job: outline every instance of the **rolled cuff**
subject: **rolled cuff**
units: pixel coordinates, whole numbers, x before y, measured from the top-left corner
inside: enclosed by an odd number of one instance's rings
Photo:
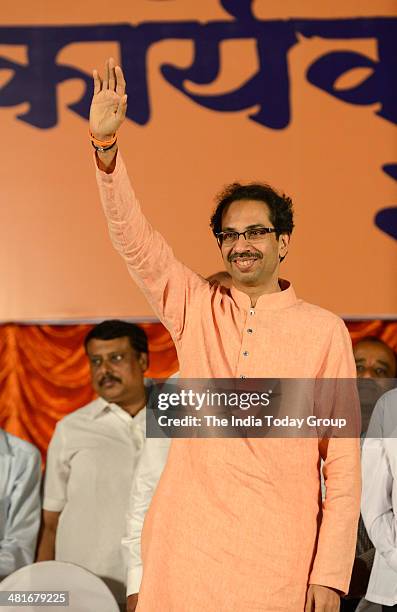
[[[140,588],[142,579],[143,569],[141,564],[129,569],[127,573],[127,597],[132,594],[139,593]]]
[[[48,497],[45,497],[43,503],[43,510],[45,510],[55,512],[60,512],[64,509],[65,503],[65,501]]]

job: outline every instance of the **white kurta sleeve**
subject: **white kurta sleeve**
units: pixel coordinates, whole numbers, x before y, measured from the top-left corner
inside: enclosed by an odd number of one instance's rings
[[[363,446],[362,457],[362,468],[363,486],[361,511],[368,534],[375,547],[392,569],[397,572],[397,559],[396,526],[392,500],[393,483],[394,479],[386,447],[388,436],[391,432],[384,431],[385,421],[385,409],[387,400],[385,396],[378,400],[373,412],[366,439]]]
[[[48,511],[61,512],[66,504],[67,494],[67,485],[70,473],[70,467],[65,450],[66,444],[65,437],[61,422],[56,425],[50,444],[48,448],[44,492],[43,508]]]
[[[142,575],[141,546],[141,535],[144,519],[167,459],[170,443],[170,439],[147,438],[133,480],[126,519],[126,534],[122,541],[124,559],[127,570],[127,596],[139,592]]]

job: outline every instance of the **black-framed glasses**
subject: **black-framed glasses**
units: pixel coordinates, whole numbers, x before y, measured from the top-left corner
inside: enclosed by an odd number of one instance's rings
[[[262,240],[266,235],[277,231],[276,228],[264,227],[257,227],[248,229],[243,232],[231,231],[225,231],[217,233],[216,236],[219,245],[225,245],[229,246],[237,242],[240,236],[242,235],[246,241],[252,242],[256,242]]]

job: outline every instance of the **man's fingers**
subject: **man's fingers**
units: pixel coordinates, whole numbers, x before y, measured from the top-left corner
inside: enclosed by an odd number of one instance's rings
[[[120,66],[116,66],[115,68],[116,88],[116,93],[122,97],[125,93],[125,87],[126,85],[124,77],[123,72]]]
[[[109,58],[108,67],[109,65],[109,88],[111,91],[115,91],[116,77],[115,75],[114,62],[113,58]]]
[[[101,90],[101,80],[100,78],[97,70],[93,70],[94,89],[94,95],[98,94]]]
[[[109,86],[109,60],[106,60],[105,65],[104,71],[104,75],[102,87],[103,90],[107,90]]]
[[[125,119],[127,107],[127,95],[124,95],[121,99],[118,106],[116,113],[116,115],[117,119],[121,122]]]

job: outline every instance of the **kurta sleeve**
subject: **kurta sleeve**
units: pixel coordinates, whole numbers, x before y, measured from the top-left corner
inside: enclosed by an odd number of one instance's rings
[[[160,234],[152,228],[142,212],[139,203],[131,186],[123,160],[119,151],[114,172],[108,175],[97,168],[97,181],[101,200],[107,221],[112,242],[115,248],[125,261],[129,272],[145,296],[159,318],[171,333],[175,340],[179,340],[184,328],[187,308],[194,293],[206,285],[206,281],[177,260],[171,248]]]
[[[317,547],[309,583],[331,587],[344,593],[348,592],[355,552],[360,504],[361,479],[360,472],[360,451],[359,428],[351,428],[349,434],[357,437],[341,438],[333,437],[319,441],[320,454],[324,461],[323,471],[326,491],[318,537]],[[326,353],[320,377],[335,379],[335,386],[349,395],[349,402],[352,421],[359,424],[359,405],[355,382],[356,372],[350,338],[346,328],[341,320],[337,319],[335,325],[329,347]],[[335,402],[343,401],[346,405],[346,397],[339,397],[336,390]],[[352,379],[350,385],[346,379]]]
[[[385,441],[391,432],[384,432],[384,410],[386,403],[386,397],[382,396],[378,401],[374,409],[368,431],[367,437],[363,445],[362,458],[363,491],[362,496],[362,515],[369,536],[375,547],[392,569],[397,573],[397,552],[396,521],[393,508],[392,497],[393,484],[394,480],[392,470],[385,446]]]
[[[12,490],[8,500],[8,505],[3,532],[4,534],[0,541],[0,579],[12,573],[21,567],[33,563],[40,520],[41,509],[40,498],[41,466],[41,458],[37,449],[33,449],[27,453],[21,453],[21,459],[18,464],[18,468]]]
[[[48,511],[59,512],[63,510],[67,500],[67,486],[70,473],[70,465],[65,451],[66,445],[64,432],[60,423],[58,423],[55,429],[50,443],[48,449],[45,479],[43,508]]]
[[[141,535],[145,516],[153,496],[167,459],[171,439],[147,438],[134,476],[126,518],[126,534],[122,541],[125,562],[127,569],[127,596],[139,592],[142,576],[141,545]]]

